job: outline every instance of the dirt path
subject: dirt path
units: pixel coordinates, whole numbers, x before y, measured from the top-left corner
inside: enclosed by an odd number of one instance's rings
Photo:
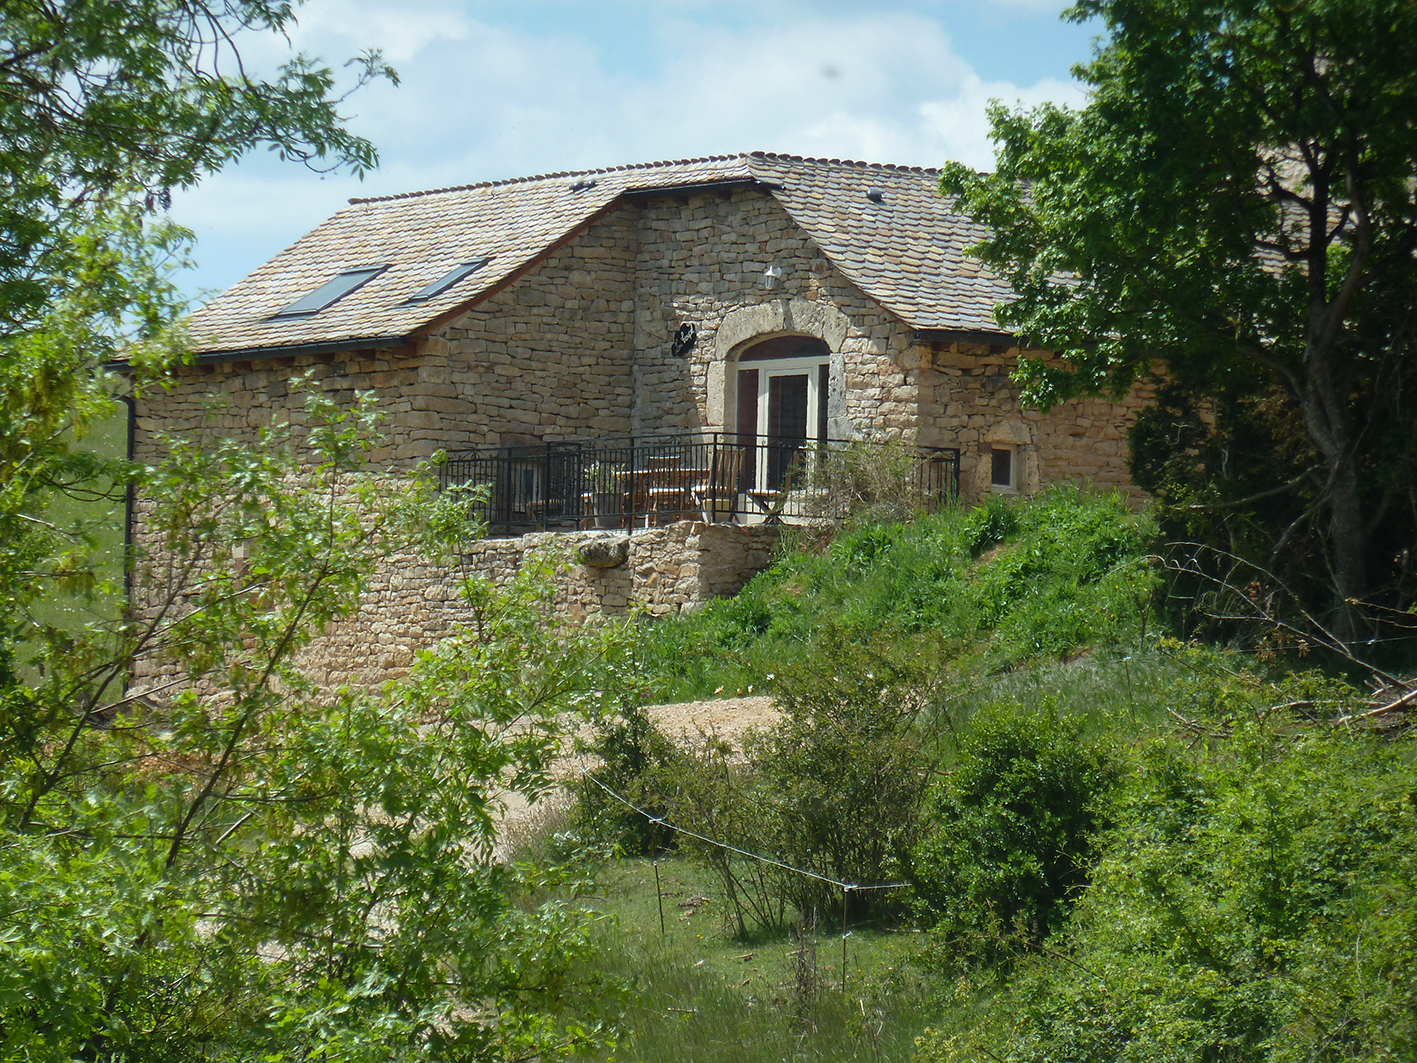
[[[769,696],[746,697],[646,706],[646,711],[650,718],[672,741],[687,743],[702,733],[714,733],[737,746],[742,733],[751,728],[762,730],[776,722],[778,715]],[[502,794],[503,811],[499,818],[499,851],[505,856],[504,842],[515,842],[517,836],[534,827],[538,819],[550,809],[563,807],[568,796],[565,790],[557,790],[532,807],[520,794]],[[594,758],[584,755],[568,754],[557,761],[552,773],[559,779],[570,778],[593,766]]]

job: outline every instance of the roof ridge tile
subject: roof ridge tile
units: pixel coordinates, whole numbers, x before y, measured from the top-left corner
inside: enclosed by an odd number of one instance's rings
[[[541,181],[556,180],[572,177],[623,172],[743,159],[748,157],[742,153],[736,153],[628,164],[579,170],[560,171],[535,175],[501,179],[377,196],[349,198],[348,203],[354,205],[412,199],[446,193],[525,184]]]
[[[942,171],[935,167],[927,167],[890,163],[872,162],[860,160],[814,157],[762,151],[748,152],[748,158],[811,163],[824,165],[850,166],[859,168],[887,170],[905,173],[938,174]]]

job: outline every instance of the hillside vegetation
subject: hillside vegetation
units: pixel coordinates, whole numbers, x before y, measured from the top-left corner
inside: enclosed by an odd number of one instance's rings
[[[733,599],[710,602],[695,616],[645,629],[641,663],[654,685],[652,694],[663,701],[770,687],[782,666],[804,658],[805,649],[824,637],[902,644],[957,673],[996,672],[1025,661],[1060,658],[1090,647],[1129,645],[1147,630],[1156,575],[1148,559],[1157,532],[1148,516],[1130,513],[1118,497],[1084,495],[1064,487],[1022,506],[997,498],[974,510],[951,508],[907,524],[867,525],[845,532],[820,550],[788,552]]]
[[[556,846],[607,845],[623,859],[598,907],[615,917],[605,956],[631,987],[621,1059],[715,1058],[762,1059],[1071,1060],[1398,1060],[1417,1053],[1417,763],[1398,714],[1361,717],[1386,697],[1326,671],[1177,639],[1161,624],[1154,526],[1116,500],[1060,489],[1035,500],[932,515],[912,524],[856,527],[819,549],[787,553],[739,596],[682,619],[645,624],[603,677],[621,706],[598,730],[599,782],[584,782]],[[773,692],[783,719],[737,753],[711,734],[684,748],[657,734],[637,706],[652,700],[753,690]],[[668,874],[692,877],[715,927],[660,932],[636,857],[661,857]],[[782,950],[771,986],[731,960]]]

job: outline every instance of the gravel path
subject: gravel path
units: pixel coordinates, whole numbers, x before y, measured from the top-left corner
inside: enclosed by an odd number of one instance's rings
[[[740,734],[751,728],[764,730],[777,721],[778,715],[769,696],[746,697],[646,706],[648,716],[672,741],[689,743],[702,733],[712,733],[737,745]],[[503,811],[498,820],[500,838],[511,839],[533,827],[536,821],[548,809],[564,805],[567,795],[564,790],[556,790],[531,807],[520,794],[502,794]],[[595,758],[568,754],[558,760],[552,772],[559,778],[569,778],[592,766]]]
[[[694,737],[699,732],[713,732],[735,741],[742,732],[750,728],[765,729],[777,721],[778,715],[769,696],[745,697],[650,706],[646,706],[646,712],[668,737],[677,740]]]

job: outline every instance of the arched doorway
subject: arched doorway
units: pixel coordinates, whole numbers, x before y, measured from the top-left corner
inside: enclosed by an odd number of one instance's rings
[[[828,407],[831,351],[826,341],[814,336],[790,335],[773,337],[750,346],[739,355],[737,373],[736,428],[739,442],[747,448],[743,471],[743,490],[776,491],[804,465],[808,442],[824,446],[828,436]]]

